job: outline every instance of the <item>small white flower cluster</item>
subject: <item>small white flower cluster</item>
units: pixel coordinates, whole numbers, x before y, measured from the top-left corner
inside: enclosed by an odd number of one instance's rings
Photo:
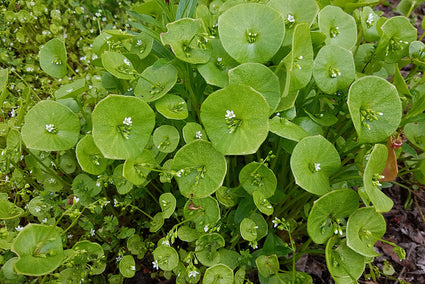
[[[366,23],[370,26],[372,26],[374,22],[374,18],[373,15],[374,17],[373,13],[369,13],[368,17],[366,21]]]
[[[180,169],[178,172],[177,171],[175,175],[178,177],[182,177],[183,172],[184,174],[184,169]]]
[[[195,134],[196,139],[201,139],[202,138],[202,134],[201,131],[197,131]]]
[[[132,118],[130,117],[125,117],[123,121],[123,124],[130,126],[132,125]]]
[[[233,110],[226,110],[226,114],[225,116],[226,120],[229,120],[236,117],[236,116]]]
[[[131,64],[130,61],[126,58],[124,60],[124,64],[128,66],[132,65]]]
[[[293,23],[295,22],[295,19],[293,15],[292,14],[288,14],[287,18],[288,22]]]
[[[188,276],[189,278],[193,277],[194,279],[199,273],[199,272],[195,270],[191,271],[189,271]]]
[[[321,164],[319,163],[314,163],[314,167],[316,172],[317,172],[321,170]]]
[[[55,125],[53,124],[46,124],[45,127],[46,131],[50,132],[48,133],[53,133],[55,130]]]

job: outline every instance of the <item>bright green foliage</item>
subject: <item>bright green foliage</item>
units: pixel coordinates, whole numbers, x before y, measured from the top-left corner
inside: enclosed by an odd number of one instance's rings
[[[312,276],[297,270],[295,264],[299,256],[314,250],[325,254],[328,271],[337,283],[356,283],[376,255],[374,246],[387,230],[381,213],[390,211],[394,202],[384,193],[390,178],[383,180],[389,169],[401,168],[399,181],[413,193],[425,182],[425,78],[425,46],[417,33],[411,11],[420,1],[402,0],[396,9],[404,16],[385,18],[376,8],[377,0],[335,0],[205,1],[201,0],[139,1],[27,1],[18,0],[2,2],[0,64],[0,201],[0,283],[61,282],[123,283],[125,278],[144,279],[184,283],[313,283]],[[394,244],[401,260],[406,253]]]

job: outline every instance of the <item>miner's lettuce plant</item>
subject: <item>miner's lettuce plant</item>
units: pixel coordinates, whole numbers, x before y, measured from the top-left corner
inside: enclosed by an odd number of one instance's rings
[[[425,80],[421,77],[425,64],[425,45],[417,39],[417,31],[405,16],[387,19],[372,9],[378,1],[316,1],[312,0],[228,1],[167,1],[153,0],[131,6],[127,30],[104,27],[93,40],[89,50],[92,60],[88,73],[77,72],[68,63],[72,58],[70,43],[55,37],[40,47],[37,63],[43,72],[58,82],[68,75],[72,78],[59,84],[50,98],[44,98],[38,91],[24,90],[26,100],[19,110],[20,118],[3,122],[1,169],[3,176],[0,204],[2,265],[0,277],[6,282],[23,281],[37,277],[42,282],[83,282],[89,279],[119,283],[140,273],[172,279],[177,283],[249,283],[252,270],[261,283],[313,283],[310,275],[295,270],[295,263],[303,254],[311,252],[322,254],[335,283],[356,283],[377,255],[374,245],[379,240],[389,243],[403,260],[404,250],[385,240],[386,224],[382,214],[391,210],[394,202],[384,193],[397,177],[410,187],[400,184],[403,190],[425,185],[425,115]],[[8,79],[13,66],[0,70],[0,90],[3,101],[14,92]]]

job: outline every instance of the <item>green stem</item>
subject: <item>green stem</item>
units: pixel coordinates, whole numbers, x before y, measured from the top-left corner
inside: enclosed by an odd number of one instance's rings
[[[412,1],[411,5],[407,14],[406,16],[408,19],[413,11],[414,7],[416,3],[416,1]]]
[[[21,77],[19,73],[18,73],[14,70],[11,71],[28,87],[30,91],[34,93],[35,97],[39,100],[37,101],[41,101],[41,99],[29,84]]]
[[[142,210],[138,207],[134,205],[130,204],[127,206],[131,206],[130,207],[137,210],[142,213],[146,216],[152,220],[155,218],[152,217],[147,213]]]

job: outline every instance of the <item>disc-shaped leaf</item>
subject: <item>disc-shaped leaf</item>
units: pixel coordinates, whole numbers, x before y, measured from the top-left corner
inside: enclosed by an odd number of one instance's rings
[[[195,223],[197,231],[204,232],[205,226],[209,225],[214,226],[220,218],[220,209],[217,200],[211,197],[205,197],[207,198],[196,199],[187,201],[183,210],[184,218],[186,219],[190,219]]]
[[[225,87],[228,83],[229,80],[228,75],[228,70],[238,65],[238,64],[224,49],[221,43],[220,39],[214,38],[209,40],[211,44],[212,48],[212,54],[207,64],[198,65],[198,71],[208,84],[221,87]]]
[[[257,236],[256,241],[260,240],[268,234],[268,225],[266,221],[263,216],[257,213],[253,213],[248,217],[256,223],[256,230]]]
[[[249,218],[244,218],[240,224],[240,229],[241,235],[244,240],[251,241],[255,241],[257,238],[257,231],[258,227],[254,221]]]
[[[76,149],[76,154],[77,160],[82,170],[86,172],[94,175],[98,175],[102,173],[106,169],[107,165],[107,159],[104,158],[101,152],[96,145],[91,134],[88,134],[82,138],[78,143]]]
[[[173,126],[169,125],[163,125],[157,128],[156,128],[153,134],[153,141],[154,145],[160,152],[169,153],[173,152],[177,147],[179,143],[180,139],[180,135],[178,130]]]
[[[106,158],[115,159],[123,159],[134,158],[141,154],[149,139],[155,123],[154,113],[150,107],[146,103],[139,99],[134,97],[121,96],[117,95],[110,95],[97,104],[92,114],[93,132],[93,138],[96,145]]]
[[[16,218],[20,216],[24,213],[24,210],[21,208],[10,202],[6,199],[0,199],[0,220],[8,220]]]
[[[282,44],[285,33],[285,27],[283,19],[278,11],[265,5],[254,3],[236,5],[226,10],[218,19],[218,28],[220,39],[224,48],[228,53],[232,57],[239,62],[254,62],[263,63],[271,59],[274,54],[278,51]]]
[[[410,142],[417,147],[423,150],[425,150],[425,123],[423,122],[419,122],[415,123],[409,123],[405,125],[404,129],[404,133],[409,142]]]
[[[208,139],[205,131],[200,124],[193,122],[189,122],[182,128],[183,136],[184,140],[187,144],[195,140],[199,139],[206,140]]]
[[[347,244],[351,249],[360,254],[368,257],[372,257],[379,256],[379,254],[375,252],[374,247],[375,242],[381,238],[385,234],[386,230],[386,225],[384,217],[379,213],[375,211],[374,207],[364,207],[356,210],[348,219],[346,232],[347,238]]]
[[[124,256],[123,256],[119,264],[119,270],[122,275],[127,278],[131,278],[134,277],[136,270],[135,265],[135,261],[133,256],[131,255],[126,255]]]
[[[156,163],[154,155],[149,151],[145,149],[141,154],[135,158],[131,158],[126,160],[124,164],[123,171],[123,175],[125,179],[132,183],[136,185],[141,185],[146,182],[147,176],[151,171],[152,168],[154,168]]]
[[[219,250],[220,258],[220,263],[223,264],[227,265],[229,267],[233,270],[235,270],[239,265],[238,257],[239,258],[240,258],[240,254],[237,251],[224,248],[220,248]]]
[[[270,114],[272,114],[278,105],[280,100],[281,95],[280,90],[279,78],[268,68],[264,65],[259,63],[244,63],[228,71],[229,80],[229,84],[237,84],[246,85],[251,87],[255,90],[259,92],[266,100],[269,105],[270,109]]]
[[[193,64],[200,64],[207,63],[210,59],[212,50],[211,45],[208,39],[208,34],[203,22],[202,19],[183,18],[174,22],[167,24],[167,32],[161,34],[161,40],[164,45],[170,45],[171,49],[178,59]]]
[[[187,105],[184,99],[179,96],[170,94],[168,94],[156,101],[155,102],[155,107],[160,114],[161,114],[168,119],[181,120],[186,119],[188,116],[188,110]]]
[[[123,177],[123,168],[124,164],[118,164],[120,165],[116,166],[113,172],[112,180],[119,194],[126,194],[132,190],[133,186],[134,185]]]
[[[216,191],[215,195],[217,200],[223,205],[227,207],[231,207],[235,206],[238,202],[238,197],[236,193],[235,194],[235,189],[224,187],[226,186],[222,186]]]
[[[401,16],[396,16],[386,20],[384,24],[379,29],[383,31],[379,42],[376,48],[376,52],[377,58],[384,60],[388,63],[392,63],[396,62],[409,54],[409,48],[410,42],[417,40],[417,31],[415,27],[414,28],[407,17]]]
[[[149,55],[153,45],[153,38],[148,35],[145,33],[141,33],[132,38],[131,46],[130,51],[130,53],[137,54],[137,56],[141,59],[143,59]]]
[[[82,204],[87,205],[89,204],[90,198],[96,196],[100,192],[102,188],[101,188],[100,184],[96,184],[96,182],[89,176],[87,174],[81,173],[74,178],[72,184],[72,189],[75,195],[84,200],[81,200]]]
[[[224,156],[213,147],[211,143],[203,140],[196,140],[180,148],[175,155],[172,166],[172,169],[178,172],[178,174],[175,178],[178,184],[181,194],[188,198],[201,198],[209,196],[213,193],[222,185],[227,169],[227,165]]]
[[[313,66],[313,77],[318,87],[325,93],[332,94],[338,91],[347,88],[355,78],[355,66],[353,57],[351,52],[346,49],[336,45],[328,45],[321,48],[314,61]]]
[[[54,38],[49,41],[43,46],[41,48],[39,53],[39,57],[40,67],[49,75],[56,78],[60,78],[64,77],[67,73],[67,54],[64,42],[56,38]]]
[[[374,76],[367,76],[357,80],[350,86],[347,102],[353,123],[359,138],[359,143],[375,143],[384,140],[395,132],[401,120],[402,111],[402,107],[398,93],[395,87],[390,83],[384,79]]]
[[[163,213],[163,216],[165,219],[170,217],[174,212],[176,205],[176,199],[172,193],[163,193],[159,198],[159,202],[161,209]]]
[[[135,73],[137,73],[131,61],[127,57],[120,53],[116,52],[111,52],[107,51],[102,54],[102,63],[104,68],[110,73],[116,77],[120,79],[130,80],[134,78]]]
[[[364,188],[370,200],[374,206],[377,212],[386,212],[390,211],[393,206],[393,201],[381,191],[379,187],[380,185],[379,181],[384,170],[386,163],[388,154],[387,147],[382,144],[376,144],[373,149],[368,159],[363,177]]]
[[[332,144],[322,136],[318,135],[319,136],[311,136],[303,138],[295,147],[292,154],[290,162],[291,168],[297,184],[307,191],[318,195],[322,195],[330,191],[329,176],[336,172],[340,167],[341,164],[338,152]]]
[[[224,264],[216,264],[216,265],[209,267],[205,272],[202,283],[206,284],[210,283],[225,284],[230,284],[234,283],[234,277],[232,269],[227,266]]]
[[[201,119],[209,138],[216,149],[225,155],[243,155],[255,153],[266,138],[268,133],[268,124],[269,106],[263,96],[248,86],[240,85],[230,85],[215,92],[208,96],[201,106]]]
[[[261,191],[257,190],[252,193],[252,194],[254,202],[258,210],[264,214],[268,215],[269,216],[273,214],[273,207],[269,201],[264,197],[264,193]]]
[[[202,264],[206,266],[211,266],[218,263],[220,259],[220,254],[217,250],[225,246],[225,242],[224,237],[217,233],[211,233],[209,234],[205,234],[200,237],[196,242],[196,247],[195,249],[197,257]]]
[[[104,251],[102,247],[97,243],[84,240],[85,241],[80,241],[75,244],[72,249],[75,253],[71,259],[72,262],[76,264],[83,265],[87,264],[91,266],[90,274],[94,275],[101,274],[104,270],[107,264],[103,261],[104,259]]]
[[[379,37],[376,26],[376,22],[378,21],[380,17],[376,14],[372,8],[368,6],[364,7],[363,7],[360,13],[361,24],[363,33],[365,40],[365,41],[370,42],[376,41],[380,38]]]
[[[299,141],[303,138],[308,136],[311,135],[300,126],[287,120],[287,119],[276,116],[273,119],[269,120],[270,130],[270,132],[274,133],[284,138],[298,142]]]
[[[55,99],[57,100],[59,99],[74,98],[79,95],[80,95],[87,89],[86,80],[84,79],[78,79],[73,82],[65,85],[64,85],[58,89],[55,93]]]
[[[341,223],[343,219],[347,217],[359,207],[359,198],[356,192],[350,189],[343,189],[341,190],[334,190],[322,196],[314,202],[313,206],[310,211],[307,222],[307,230],[309,235],[315,243],[321,244],[324,243],[333,235],[340,232],[340,228],[343,224]]]
[[[25,123],[22,128],[21,133],[23,141],[28,148],[45,151],[54,151],[67,150],[71,148],[77,143],[80,129],[80,122],[77,115],[74,113],[67,107],[57,102],[49,100],[45,100],[38,103],[32,108],[28,112],[25,117]]]
[[[330,238],[326,246],[326,252],[325,250],[326,259],[326,263],[329,271],[334,279],[338,284],[349,283],[353,283],[353,279],[356,280],[363,274],[366,260],[365,256],[359,254],[354,251],[347,246],[345,239],[334,248],[337,238]],[[342,280],[347,278],[347,281]]]
[[[19,259],[14,265],[14,267],[17,273],[30,276],[41,276],[52,272],[61,265],[65,256],[62,246],[61,234],[58,231],[56,227],[38,224],[29,224],[18,234],[13,243],[11,250],[17,254]]]
[[[197,230],[193,229],[188,226],[180,226],[177,231],[179,239],[186,242],[192,242],[198,239],[200,235],[200,234]]]
[[[164,270],[165,271],[170,271],[177,267],[179,260],[179,256],[177,252],[174,248],[164,245],[160,245],[162,246],[158,246],[153,252],[153,255],[156,262],[160,269]]]
[[[291,78],[290,79],[289,85],[289,91],[295,91],[303,88],[310,82],[312,74],[313,60],[314,55],[313,52],[312,39],[311,41],[310,29],[306,23],[301,23],[296,26],[294,30],[294,35],[292,39],[292,50],[288,56],[284,60],[286,67],[287,77]]]
[[[271,169],[261,163],[255,162],[251,162],[243,167],[239,174],[239,182],[248,193],[252,195],[254,191],[258,191],[262,192],[265,198],[269,198],[274,194],[277,184],[277,180],[275,175]]]
[[[318,19],[319,28],[322,33],[326,35],[326,41],[325,41],[327,45],[333,44],[334,45],[338,45],[346,49],[351,49],[355,44],[357,40],[357,27],[355,19],[350,15],[346,13],[339,7],[328,5],[319,12]]]
[[[172,65],[168,64],[162,65],[158,67],[154,64],[143,71],[139,79],[134,91],[135,96],[140,97],[143,101],[148,102],[154,101],[159,99],[165,95],[175,84],[177,80],[177,72],[176,68]]]
[[[151,219],[149,231],[152,232],[157,232],[162,227],[164,223],[164,219],[163,214],[162,212],[157,212],[159,213],[156,213],[152,221]]]
[[[268,255],[261,255],[257,257],[255,261],[258,271],[262,276],[267,278],[274,274],[278,273],[280,265],[277,257],[274,253],[273,255],[266,256]]]
[[[315,19],[319,9],[315,0],[301,0],[295,1],[283,0],[272,0],[268,2],[268,5],[274,8],[280,12],[285,22],[286,29],[284,42],[283,45],[290,45],[294,34],[296,37],[298,32],[294,31],[297,24],[303,23],[307,23],[307,28],[312,24]]]

